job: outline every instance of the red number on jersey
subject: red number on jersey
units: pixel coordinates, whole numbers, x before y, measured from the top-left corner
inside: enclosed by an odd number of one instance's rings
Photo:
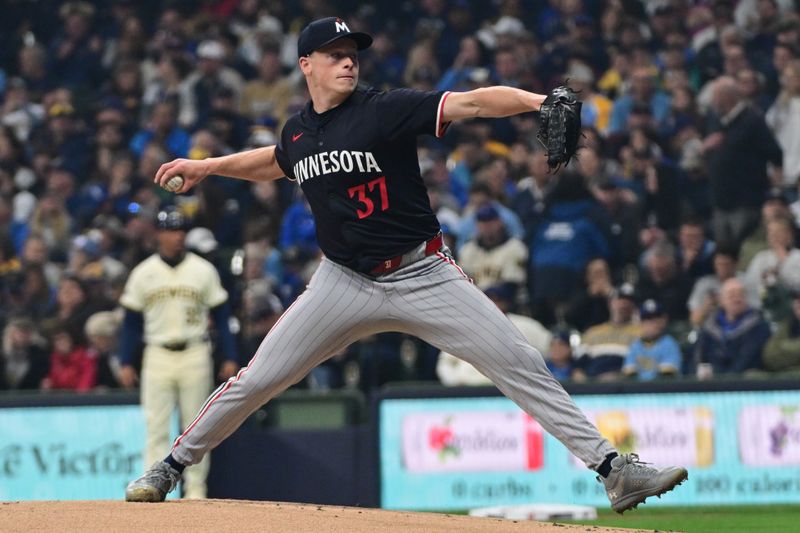
[[[365,209],[356,209],[358,218],[361,219],[368,217],[373,214],[375,208],[375,204],[372,199],[367,194],[367,189],[371,194],[374,190],[376,185],[379,187],[380,201],[380,210],[385,211],[389,208],[388,192],[386,184],[385,177],[381,176],[365,184],[355,186],[348,189],[349,196],[354,199],[357,195],[357,200],[365,206]]]

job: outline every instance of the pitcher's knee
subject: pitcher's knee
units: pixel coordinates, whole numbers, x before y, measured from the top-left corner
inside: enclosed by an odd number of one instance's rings
[[[281,373],[264,376],[258,376],[252,375],[240,380],[233,384],[232,388],[236,387],[241,397],[249,401],[253,401],[261,405],[280,393],[296,382],[302,377],[295,379],[294,374]]]

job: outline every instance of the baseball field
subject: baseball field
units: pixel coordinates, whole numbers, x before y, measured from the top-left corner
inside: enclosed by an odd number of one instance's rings
[[[551,533],[589,532],[598,533],[622,531],[618,528],[581,525],[566,525],[472,517],[441,513],[422,513],[321,505],[225,500],[176,500],[158,504],[134,504],[116,501],[0,502],[0,532],[62,531],[101,532],[139,532],[164,531],[218,532],[222,531],[314,533],[325,532],[367,533],[380,532],[427,533],[436,532],[459,533],[473,532],[480,533],[520,532]]]
[[[664,507],[647,509],[640,506],[638,510],[621,516],[610,510],[599,510],[599,519],[589,522],[574,522],[572,523],[662,531],[680,531],[690,533],[717,533],[756,532],[760,533],[800,531],[800,505],[774,505],[772,506],[738,506]]]
[[[421,513],[320,505],[229,500],[175,500],[160,504],[130,504],[118,501],[0,502],[0,533],[62,530],[89,533],[97,531],[190,531],[195,532],[242,531],[309,533],[326,532],[397,532],[410,533],[449,532],[525,532],[546,533],[640,531],[726,532],[797,532],[800,506],[681,507],[644,509],[621,516],[609,510],[601,510],[598,520],[568,524],[540,523],[472,517],[449,513]]]

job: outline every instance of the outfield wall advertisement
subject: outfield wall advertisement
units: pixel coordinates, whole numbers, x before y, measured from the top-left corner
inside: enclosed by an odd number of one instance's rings
[[[15,408],[0,409],[0,500],[64,500],[123,499],[125,484],[143,471],[141,452],[144,444],[144,422],[141,409],[138,405]]]
[[[570,503],[604,506],[608,503],[603,487],[576,457],[507,398],[384,399],[380,405],[380,428],[381,503],[385,509],[460,509],[503,504],[540,503]],[[776,503],[800,503],[800,391],[689,393],[575,396],[575,402],[619,451],[638,453],[643,460],[657,465],[685,465],[690,471],[689,481],[653,504],[684,505]]]

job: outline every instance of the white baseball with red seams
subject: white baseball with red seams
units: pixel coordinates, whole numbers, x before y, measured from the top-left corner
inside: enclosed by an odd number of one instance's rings
[[[170,178],[163,186],[164,189],[171,192],[175,192],[181,189],[184,183],[184,179],[181,175],[176,175]]]

